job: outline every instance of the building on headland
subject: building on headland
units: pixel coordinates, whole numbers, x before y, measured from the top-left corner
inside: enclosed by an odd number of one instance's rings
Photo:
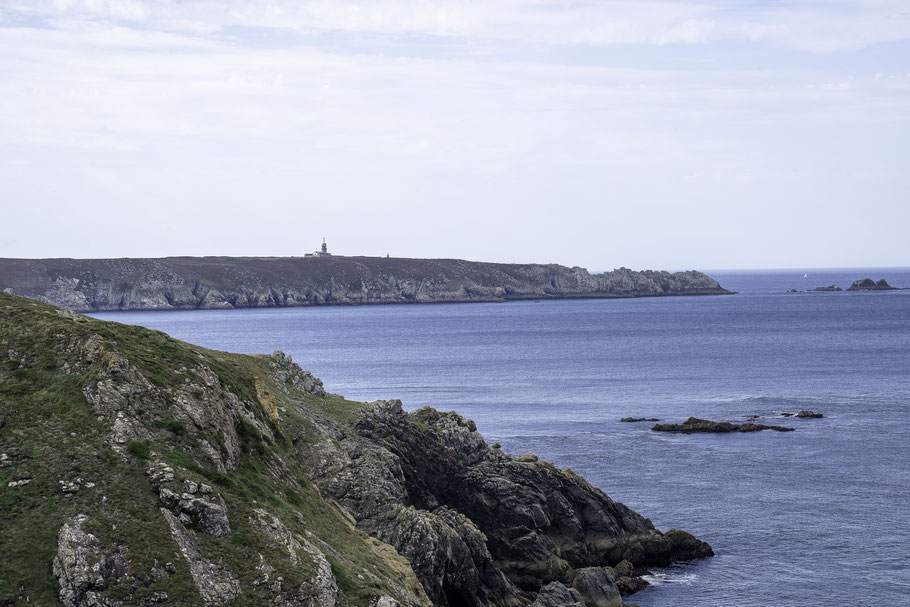
[[[328,252],[326,242],[324,237],[321,247],[321,250],[310,253],[305,254],[305,257],[328,257],[333,255]]]

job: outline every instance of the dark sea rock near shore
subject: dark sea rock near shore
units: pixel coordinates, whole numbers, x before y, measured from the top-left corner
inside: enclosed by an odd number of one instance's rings
[[[399,401],[353,402],[327,392],[321,382],[284,355],[243,355],[207,350],[140,327],[104,322],[35,301],[0,293],[0,412],[0,499],[0,605],[65,605],[69,607],[145,605],[262,605],[288,607],[484,607],[488,606],[621,607],[621,593],[642,587],[641,568],[712,555],[711,546],[681,530],[657,531],[651,521],[612,499],[581,477],[529,453],[516,457],[487,445],[470,419],[428,408],[405,413]]]
[[[504,264],[445,259],[420,259],[332,256],[328,257],[183,257],[144,259],[0,259],[0,290],[80,311],[226,309],[238,308],[405,303],[486,302],[531,299],[601,298],[730,294],[714,280],[701,272],[634,271],[624,268],[593,275],[583,268],[548,264]]]
[[[662,421],[658,418],[643,418],[629,417],[625,417],[620,420],[622,422],[651,422]]]
[[[810,410],[800,410],[794,417],[801,418],[824,418],[823,414],[819,412],[814,412]]]
[[[758,424],[749,422],[741,424],[736,424],[729,422],[719,422],[691,417],[684,422],[679,424],[666,423],[668,424],[657,424],[651,428],[654,431],[689,434],[696,433],[717,433],[740,432],[755,432],[765,430],[773,430],[785,432],[794,430],[794,428],[781,426]]]
[[[814,291],[821,292],[839,292],[843,290],[838,286],[833,284],[828,286],[820,286],[815,288]]]
[[[895,290],[895,287],[890,286],[885,279],[881,279],[877,282],[875,282],[869,278],[854,281],[847,291],[862,291],[885,290]]]

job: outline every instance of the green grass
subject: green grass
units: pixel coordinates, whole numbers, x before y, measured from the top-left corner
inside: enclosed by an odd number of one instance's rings
[[[89,514],[88,529],[108,547],[127,546],[131,574],[142,580],[154,563],[174,562],[178,570],[167,583],[113,588],[104,594],[111,599],[131,597],[137,601],[161,589],[169,594],[168,605],[195,605],[201,603],[184,560],[180,557],[159,509],[160,504],[145,472],[150,459],[160,457],[175,469],[175,476],[212,484],[227,503],[232,533],[220,538],[198,533],[199,548],[210,561],[220,562],[239,579],[244,590],[236,606],[266,604],[268,586],[251,584],[258,574],[251,566],[262,552],[290,588],[311,578],[314,564],[306,562],[296,566],[250,521],[254,508],[264,508],[297,534],[312,533],[338,552],[328,555],[340,589],[340,606],[366,605],[373,596],[393,590],[376,586],[363,570],[395,577],[392,567],[323,499],[296,462],[292,440],[315,441],[315,429],[307,411],[345,423],[355,420],[361,405],[334,395],[323,397],[288,392],[271,377],[268,358],[212,351],[179,342],[158,331],[88,319],[75,321],[58,313],[53,307],[0,293],[0,417],[5,423],[0,430],[0,451],[17,453],[15,464],[0,471],[0,605],[57,605],[59,587],[50,570],[62,522],[79,513]],[[229,472],[216,471],[197,445],[202,439],[222,449],[228,437],[209,435],[175,418],[162,398],[141,402],[133,412],[148,427],[150,439],[127,441],[125,458],[112,451],[109,440],[110,420],[98,420],[82,389],[92,388],[101,376],[101,368],[84,360],[81,348],[92,335],[102,336],[106,362],[122,355],[154,385],[165,390],[180,389],[186,379],[199,384],[197,369],[203,363],[218,376],[220,387],[242,399],[246,413],[269,429],[274,440],[237,414],[233,421],[241,453],[237,467]],[[258,377],[284,410],[278,423],[270,419],[258,400],[255,383]],[[78,478],[97,484],[66,497],[58,482]],[[31,477],[28,485],[10,488],[9,481]],[[204,400],[208,392],[196,388],[188,395]]]
[[[129,440],[127,443],[127,449],[130,454],[142,459],[148,459],[149,455],[149,440]]]

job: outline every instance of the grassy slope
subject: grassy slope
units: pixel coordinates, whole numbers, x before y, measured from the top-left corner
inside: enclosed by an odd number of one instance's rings
[[[139,590],[138,597],[166,589],[173,605],[200,603],[184,560],[175,556],[177,547],[170,538],[145,472],[150,454],[173,464],[179,477],[215,484],[227,503],[233,533],[221,538],[199,534],[200,547],[209,560],[222,562],[240,580],[244,591],[237,605],[262,605],[267,585],[252,586],[259,551],[267,554],[289,588],[310,577],[310,566],[291,567],[248,520],[253,508],[264,508],[297,533],[309,531],[338,552],[326,552],[338,580],[340,605],[361,605],[387,590],[363,574],[365,570],[400,581],[398,566],[382,556],[374,541],[352,527],[308,482],[294,460],[290,437],[306,439],[313,427],[305,411],[292,404],[270,376],[266,358],[210,351],[177,341],[159,332],[80,317],[74,320],[50,306],[0,293],[0,438],[0,452],[9,454],[15,463],[0,470],[0,604],[56,604],[59,587],[51,572],[57,533],[64,520],[80,512],[91,516],[90,530],[105,542],[129,546],[130,572],[141,579],[154,562],[172,562],[179,568],[164,588],[154,584]],[[148,443],[131,444],[126,458],[115,454],[104,440],[110,425],[98,421],[81,390],[99,379],[98,368],[67,374],[63,366],[75,367],[81,355],[75,346],[94,334],[104,337],[105,349],[123,354],[155,385],[165,387],[183,379],[177,369],[203,363],[216,372],[223,385],[249,403],[257,403],[255,380],[257,376],[283,411],[272,443],[251,428],[239,427],[244,454],[236,471],[223,475],[199,465],[193,455],[194,431],[171,419],[155,418],[159,413],[147,412],[146,424],[159,430]],[[294,401],[340,419],[349,418],[359,405],[339,398],[294,394]],[[98,484],[66,497],[59,481],[79,478]],[[27,486],[9,487],[9,481],[32,478]],[[259,404],[257,417],[267,418]]]

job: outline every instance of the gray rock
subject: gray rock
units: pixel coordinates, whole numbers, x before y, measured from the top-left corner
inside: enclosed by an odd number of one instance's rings
[[[586,607],[582,595],[574,588],[568,588],[560,582],[552,582],[540,589],[536,598],[531,607]]]
[[[399,401],[377,401],[365,407],[354,425],[356,436],[321,419],[324,435],[314,440],[297,442],[298,456],[324,496],[334,499],[353,515],[359,528],[396,548],[408,561],[436,606],[459,605],[519,606],[526,603],[524,597],[553,581],[571,580],[575,570],[631,559],[638,565],[661,565],[712,554],[708,545],[680,532],[659,533],[648,520],[612,500],[575,474],[528,456],[523,462],[487,445],[473,423],[455,414],[424,408],[405,414]]]
[[[853,282],[851,286],[846,291],[864,291],[887,290],[895,290],[895,288],[889,285],[885,279],[880,279],[877,283],[871,279],[868,278],[864,279],[859,279]]]
[[[110,580],[122,585],[127,581],[129,561],[125,556],[125,548],[116,551],[103,548],[97,537],[84,531],[82,526],[89,518],[85,515],[80,514],[66,521],[58,533],[57,551],[52,564],[52,570],[60,586],[60,601],[67,607],[120,607],[122,601],[105,598],[102,594],[108,587]]]
[[[281,521],[264,510],[256,509],[252,521],[259,529],[286,552],[294,566],[298,566],[304,557],[311,562],[316,572],[313,579],[291,592],[283,592],[279,589],[270,604],[276,607],[308,607],[315,604],[321,607],[335,607],[337,598],[338,587],[329,562],[323,552],[305,539],[292,533]],[[267,574],[269,566],[263,562],[262,569]]]
[[[322,381],[314,376],[308,371],[303,370],[297,364],[293,362],[292,357],[279,350],[275,350],[271,356],[272,368],[277,379],[285,384],[291,386],[304,393],[309,393],[320,396],[325,396],[326,394]]]
[[[801,418],[824,418],[823,414],[819,412],[814,412],[810,410],[802,410],[796,414],[796,417]]]
[[[230,526],[227,514],[227,510],[223,500],[216,501],[207,496],[197,497],[189,493],[178,494],[166,487],[160,487],[159,492],[159,499],[183,524],[197,530],[219,537],[230,533]]]
[[[210,562],[204,558],[198,549],[193,531],[185,529],[178,519],[166,508],[160,509],[168,524],[172,537],[180,549],[183,556],[189,564],[190,571],[194,584],[207,607],[217,607],[231,603],[240,595],[240,584],[229,571]]]
[[[623,603],[621,595],[611,574],[601,567],[587,567],[577,571],[572,581],[572,587],[580,593],[587,607],[622,607]]]

